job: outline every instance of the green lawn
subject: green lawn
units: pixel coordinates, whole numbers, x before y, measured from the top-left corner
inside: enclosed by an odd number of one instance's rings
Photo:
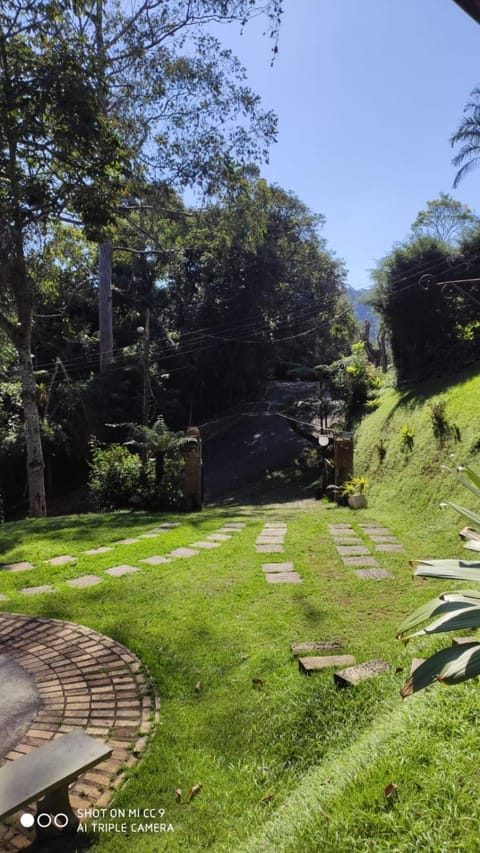
[[[457,770],[467,780],[459,808],[468,815],[478,790],[472,759],[465,761],[462,748],[445,752],[445,737],[458,737],[458,729],[441,723],[461,699],[463,728],[470,751],[477,736],[469,730],[477,703],[474,689],[435,691],[402,704],[398,694],[412,654],[393,638],[400,619],[438,585],[412,580],[406,558],[415,556],[411,525],[391,526],[406,546],[406,553],[383,555],[382,564],[394,574],[394,581],[363,581],[341,563],[326,525],[335,521],[374,519],[389,523],[388,513],[372,501],[370,509],[357,513],[310,501],[280,505],[214,509],[181,518],[181,527],[92,558],[81,551],[150,529],[163,519],[136,512],[31,521],[4,525],[0,533],[3,563],[28,559],[34,563],[65,552],[79,558],[75,564],[55,568],[44,566],[29,572],[2,574],[3,609],[78,622],[105,633],[128,646],[145,662],[162,702],[160,720],[145,758],[132,769],[127,783],[114,797],[118,808],[163,808],[175,831],[166,835],[136,835],[135,850],[306,850],[415,850],[415,835],[423,831],[422,849],[459,850],[448,807]],[[290,651],[291,641],[338,639],[360,661],[382,656],[393,665],[392,671],[348,691],[335,688],[331,672],[302,676]],[[136,564],[143,557],[191,543],[231,520],[246,520],[246,528],[214,550],[120,578],[108,578],[90,590],[71,590],[64,580],[122,562]],[[254,541],[266,520],[284,520],[289,523],[284,556],[256,554]],[[292,560],[304,581],[303,585],[267,585],[261,569],[262,561]],[[132,838],[117,834],[98,836],[98,852],[131,850]],[[442,817],[446,835],[443,847],[428,846],[430,808]],[[47,582],[54,584],[56,591],[29,598],[13,593],[15,588]],[[186,792],[198,783],[203,790],[188,804],[175,802],[176,788]],[[386,802],[382,789],[393,780],[400,786],[394,802]],[[433,763],[442,761],[450,782],[431,776]],[[416,754],[421,745],[428,758]]]
[[[478,850],[479,827],[475,809],[479,798],[480,700],[476,680],[448,690],[439,686],[403,702],[398,694],[413,657],[422,657],[449,643],[449,637],[418,638],[405,648],[394,636],[405,614],[456,582],[412,579],[408,561],[413,558],[459,556],[459,518],[438,508],[439,499],[452,497],[474,507],[476,499],[462,492],[439,466],[445,461],[476,461],[480,380],[467,374],[449,390],[447,414],[460,430],[439,440],[432,435],[429,402],[440,390],[426,387],[413,396],[386,390],[381,407],[363,422],[357,435],[357,473],[368,475],[372,484],[368,509],[356,512],[312,501],[238,505],[178,517],[181,527],[92,558],[82,551],[147,531],[167,518],[137,512],[28,521],[4,525],[0,530],[1,562],[29,560],[39,566],[30,572],[0,574],[3,610],[70,620],[89,626],[127,645],[145,662],[161,701],[160,720],[144,757],[130,772],[126,784],[116,793],[112,805],[129,809],[163,808],[175,831],[162,835],[101,835],[94,842],[99,853],[127,851],[195,851],[212,849],[226,853],[392,851],[444,853]],[[405,546],[405,552],[382,554],[380,563],[394,575],[392,580],[364,581],[341,562],[328,531],[328,523],[372,520],[387,525]],[[302,676],[289,648],[292,641],[341,640],[358,661],[382,657],[393,666],[390,672],[346,691],[335,688],[331,671]],[[120,578],[108,578],[101,570],[119,563],[138,565],[141,558],[193,543],[232,519],[246,521],[247,527],[218,548]],[[284,555],[258,555],[253,544],[265,521],[288,522]],[[304,582],[300,585],[267,585],[260,565],[275,560],[293,560]],[[100,573],[104,582],[88,590],[71,590],[64,580],[86,573]],[[400,445],[401,426],[408,420],[415,433],[414,450],[405,455]],[[51,582],[56,591],[28,598],[17,593],[21,587]],[[77,558],[76,564],[53,568],[40,562],[65,552]],[[375,446],[384,438],[387,454],[381,463]],[[189,803],[185,795],[194,784],[203,787]],[[397,785],[393,796],[384,796],[387,785]],[[175,790],[183,789],[182,802],[176,802]]]

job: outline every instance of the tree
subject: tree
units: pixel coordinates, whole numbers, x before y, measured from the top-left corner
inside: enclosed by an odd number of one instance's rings
[[[420,211],[411,227],[411,231],[414,239],[425,236],[433,238],[453,246],[466,236],[469,231],[479,225],[480,221],[467,205],[455,199],[448,194],[440,193],[440,198],[426,202],[426,209]]]
[[[458,169],[453,186],[457,187],[463,178],[479,165],[480,161],[480,87],[476,87],[471,93],[470,98],[464,109],[464,116],[457,130],[450,139],[451,146],[461,145],[459,152],[452,160],[454,166]]]
[[[372,274],[376,286],[370,302],[379,314],[390,338],[393,360],[400,381],[417,381],[440,371],[448,372],[456,367],[458,336],[456,326],[455,307],[444,299],[438,287],[433,288],[427,292],[419,287],[419,279],[422,273],[433,272],[437,281],[451,279],[452,258],[445,244],[428,237],[423,237],[415,241],[398,246],[382,260]]]
[[[69,6],[57,0],[25,3],[21,0],[7,0],[0,11],[0,326],[15,346],[20,364],[25,427],[30,514],[46,515],[44,468],[36,385],[31,356],[32,322],[37,286],[28,264],[28,256],[38,242],[43,229],[66,210],[74,211],[81,217],[89,234],[95,237],[108,223],[111,210],[121,188],[121,152],[119,144],[102,110],[98,95],[100,85],[96,60],[85,39],[72,32]]]
[[[105,86],[102,100],[104,113],[118,122],[138,174],[151,180],[166,180],[171,186],[200,185],[212,192],[230,171],[235,160],[246,162],[266,156],[268,144],[275,136],[275,119],[272,113],[260,111],[259,100],[245,85],[245,72],[231,52],[223,49],[217,39],[205,30],[211,24],[237,21],[245,25],[250,18],[261,13],[268,16],[271,36],[277,35],[281,13],[281,0],[208,0],[146,0],[134,4],[127,14],[116,0],[89,0],[78,12],[77,30],[91,40],[95,47]],[[112,241],[106,241],[99,247],[100,369],[106,369],[112,360],[113,346],[111,277],[112,261]],[[135,201],[135,187],[130,185],[131,203]]]

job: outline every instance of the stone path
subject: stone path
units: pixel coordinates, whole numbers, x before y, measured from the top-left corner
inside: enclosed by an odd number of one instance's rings
[[[263,529],[256,540],[256,549],[257,553],[283,553],[284,549],[284,542],[287,531],[287,525],[282,522],[272,523],[265,523]],[[304,583],[297,571],[295,571],[293,562],[276,562],[274,563],[265,563],[261,566],[265,576],[266,582],[271,584],[300,583]]]
[[[110,758],[81,776],[70,788],[70,798],[74,809],[106,806],[114,790],[122,784],[126,770],[134,764],[146,746],[148,735],[158,719],[159,699],[152,694],[147,675],[141,662],[132,652],[112,639],[81,625],[49,619],[2,613],[0,617],[0,641],[2,652],[14,661],[33,682],[38,701],[18,741],[8,747],[6,754],[0,756],[2,764],[16,759],[66,732],[79,730],[105,741],[114,749]],[[35,810],[27,807],[0,825],[0,850],[4,853],[13,853],[32,844],[32,832],[22,828],[19,822],[20,813]]]
[[[386,578],[393,578],[392,574],[380,566],[376,558],[379,553],[404,551],[404,547],[388,528],[371,523],[351,523],[333,524],[329,525],[328,529],[333,538],[338,553],[346,567],[357,567],[356,572],[357,576],[364,579],[371,579],[380,580]]]
[[[165,556],[156,554],[138,560],[138,563],[154,566],[170,562],[174,559],[183,559],[198,555],[202,549],[210,549],[219,547],[225,542],[230,540],[234,534],[239,532],[245,528],[246,522],[231,522],[223,525],[218,531],[208,535],[205,541],[196,542],[187,547],[181,547],[174,549]],[[134,537],[118,540],[110,546],[103,546],[87,550],[81,553],[90,556],[94,556],[112,551],[114,546],[118,546],[135,544],[146,538],[156,538],[163,532],[179,527],[181,523],[165,523],[138,538]],[[87,574],[76,578],[67,579],[65,583],[73,589],[83,589],[96,585],[102,581],[102,575]],[[121,563],[102,570],[104,574],[113,577],[121,577],[141,570],[139,566]],[[50,584],[45,584],[38,586],[25,587],[17,591],[23,595],[35,595],[53,592],[57,588]],[[36,568],[32,563],[25,561],[0,566],[0,572],[5,571],[10,572],[31,571]],[[42,562],[58,566],[77,562],[77,558],[70,555],[61,555]],[[6,600],[6,595],[0,593],[0,600]]]

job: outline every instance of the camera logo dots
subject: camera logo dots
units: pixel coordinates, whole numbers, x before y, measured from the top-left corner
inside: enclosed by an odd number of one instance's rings
[[[67,815],[63,813],[59,813],[53,816],[47,813],[40,813],[35,817],[29,813],[23,813],[20,818],[20,822],[23,827],[27,829],[32,828],[35,824],[42,829],[46,829],[52,825],[58,829],[63,829],[68,825],[69,821]]]

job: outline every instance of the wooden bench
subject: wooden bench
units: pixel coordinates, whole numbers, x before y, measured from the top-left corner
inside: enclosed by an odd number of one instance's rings
[[[79,825],[79,821],[70,804],[68,790],[69,784],[85,771],[110,757],[112,749],[105,744],[81,732],[70,732],[25,755],[0,767],[0,820],[10,815],[33,801],[37,801],[37,820],[39,814],[62,817],[52,823],[55,829],[68,833],[75,833]],[[36,821],[37,838],[41,838],[50,827],[48,818],[43,818],[44,827]]]

